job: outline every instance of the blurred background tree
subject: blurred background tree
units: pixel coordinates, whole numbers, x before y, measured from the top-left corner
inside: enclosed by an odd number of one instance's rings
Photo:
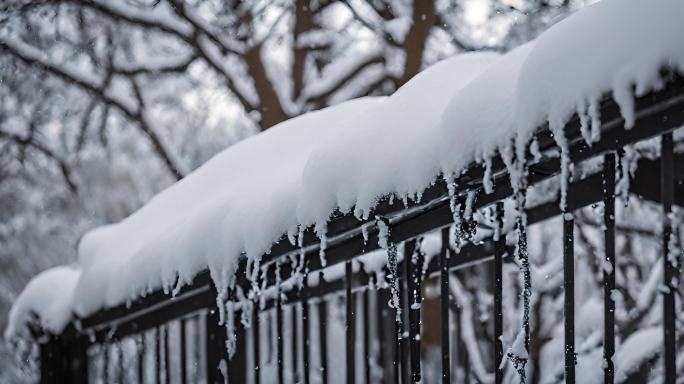
[[[0,328],[4,328],[10,304],[32,275],[54,265],[75,262],[77,241],[90,227],[121,220],[153,196],[225,147],[296,115],[360,96],[390,94],[426,66],[456,53],[477,50],[505,51],[535,37],[539,32],[583,3],[564,0],[343,0],[288,0],[254,1],[192,0],[7,0],[0,5]],[[30,381],[33,375],[16,364],[14,352],[0,346],[0,382]]]

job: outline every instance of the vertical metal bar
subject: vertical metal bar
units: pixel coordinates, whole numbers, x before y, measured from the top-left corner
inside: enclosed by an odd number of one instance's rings
[[[258,298],[255,297],[255,301],[252,310],[252,327],[253,349],[254,371],[254,384],[260,384],[260,367],[261,369],[260,360],[260,328],[259,319],[258,302]]]
[[[383,382],[388,384],[392,382],[392,377],[388,362],[389,357],[394,355],[391,350],[394,344],[384,342],[386,341],[387,330],[392,329],[386,325],[389,324],[393,324],[389,318],[389,312],[387,304],[390,300],[387,289],[380,289],[379,282],[376,281],[376,320],[378,355],[378,365],[382,368]]]
[[[403,278],[398,278],[399,294],[399,307],[398,309],[399,313],[398,317],[401,321],[396,325],[398,326],[399,338],[400,368],[402,383],[407,384],[410,382],[409,360],[409,349],[407,344],[408,328],[407,330],[408,323],[407,319],[408,315],[406,308],[408,307],[407,303],[408,303],[406,283],[408,276],[404,273]],[[402,270],[398,270],[398,274],[402,274]],[[405,268],[403,268],[403,272],[405,272]],[[407,261],[404,258],[404,263]]]
[[[461,309],[457,306],[454,312],[454,317],[456,318],[455,327],[456,344],[457,364],[459,364],[462,370],[463,374],[463,378],[461,381],[462,383],[467,384],[470,382],[469,371],[470,366],[468,350],[465,347],[463,340],[462,313]]]
[[[271,365],[271,360],[273,356],[274,352],[274,345],[273,328],[272,324],[276,321],[272,319],[275,317],[274,312],[269,312],[265,315],[269,318],[268,326],[266,328],[267,333],[265,338],[266,340],[267,352],[265,353],[266,357],[266,362]]]
[[[157,384],[161,384],[161,341],[160,328],[158,325],[155,329],[155,367],[156,371],[155,382]]]
[[[321,383],[327,384],[328,380],[328,361],[327,357],[328,353],[327,346],[327,303],[324,298],[322,298],[318,304],[319,328],[319,341],[320,361]],[[319,284],[323,284],[323,274],[321,271],[319,280]]]
[[[401,299],[399,299],[397,304],[399,305],[395,308],[394,307],[393,313],[395,317],[394,328],[394,333],[395,337],[394,344],[394,357],[393,361],[394,369],[394,378],[398,384],[402,377],[401,371],[402,363],[402,337],[403,329],[401,318]]]
[[[145,350],[145,334],[143,331],[140,335],[138,346],[137,374],[138,380],[140,384],[144,383],[145,372],[144,367],[146,351]]]
[[[187,381],[187,363],[186,340],[186,324],[187,320],[183,317],[179,322],[179,327],[180,363],[180,380],[181,384],[185,384]]]
[[[449,312],[451,318],[449,331],[450,335],[451,344],[450,353],[450,364],[456,367],[455,371],[451,373],[450,378],[456,377],[458,379],[460,356],[460,348],[458,334],[459,336],[458,325],[459,320],[456,305],[452,305]]]
[[[117,349],[117,355],[118,359],[117,363],[118,367],[118,375],[117,379],[118,383],[122,383],[124,382],[125,374],[123,358],[124,358],[123,343],[120,339],[119,343],[115,344],[117,345],[116,351]]]
[[[672,235],[672,227],[671,216],[674,197],[674,171],[673,138],[672,133],[667,133],[661,137],[661,196],[663,211],[663,264],[664,268],[663,277],[663,284],[665,288],[662,292],[663,296],[663,322],[665,383],[672,383],[676,382],[676,355],[675,304],[675,286],[673,280],[677,274],[676,258],[670,252],[670,243]]]
[[[171,374],[170,354],[169,341],[169,325],[168,323],[163,327],[164,343],[164,373],[165,371],[164,379],[165,384],[169,384],[171,380],[170,378]]]
[[[231,383],[244,383],[246,379],[246,332],[241,320],[242,315],[241,311],[234,311],[233,316],[233,325],[232,329],[234,333],[233,337],[235,341],[233,354],[228,361],[228,378]],[[235,300],[235,290],[231,296],[231,300]]]
[[[302,313],[302,330],[303,374],[303,384],[309,384],[310,380],[310,375],[309,368],[310,370],[309,357],[310,340],[309,319],[309,306],[307,298],[308,290],[308,275],[305,265],[305,270],[302,288],[304,295],[301,303]]]
[[[604,383],[609,384],[614,384],[614,367],[613,356],[615,352],[615,303],[613,299],[612,293],[615,288],[615,185],[615,178],[616,158],[614,153],[609,153],[604,155],[603,178],[603,194],[604,210],[603,214],[604,226],[604,240],[605,256],[603,272],[604,306],[604,343],[603,350],[604,372]]]
[[[224,365],[228,361],[225,342],[227,338],[225,325],[219,324],[220,318],[218,308],[212,308],[208,313],[205,318],[206,339],[205,343],[206,353],[206,371],[207,383],[212,384],[223,383],[225,379],[221,370],[222,360]]]
[[[494,356],[495,378],[495,383],[499,384],[503,382],[503,371],[501,367],[501,363],[503,359],[503,344],[502,340],[503,332],[503,320],[502,297],[503,293],[502,278],[503,256],[505,249],[505,236],[502,232],[503,230],[504,208],[503,202],[499,201],[496,205],[495,211],[496,219],[494,254]]]
[[[291,326],[292,332],[291,345],[291,349],[292,375],[294,382],[299,382],[298,367],[298,347],[297,343],[298,339],[297,312],[297,304],[293,303],[291,306]]]
[[[103,383],[109,383],[109,344],[108,342],[104,344],[103,345]]]
[[[370,383],[370,360],[371,356],[370,347],[370,325],[371,327],[370,318],[370,292],[368,288],[362,292],[363,298],[363,346],[364,368],[364,383]]]
[[[448,265],[450,253],[449,248],[449,229],[448,227],[441,230],[441,249],[439,257],[440,267],[440,303],[441,325],[441,351],[442,355],[441,364],[441,375],[443,384],[449,384],[451,380],[450,342],[449,325],[449,286]]]
[[[524,334],[524,342],[525,350],[529,352],[531,335],[530,328],[530,321],[529,314],[532,289],[531,284],[531,273],[527,243],[527,221],[524,215],[519,214],[516,219],[517,245],[516,252],[517,256],[520,261],[520,269],[522,273],[523,286],[522,299],[523,313],[522,326]],[[526,176],[521,179],[515,199],[518,212],[522,213],[525,209],[526,193]],[[513,355],[512,358],[515,368],[523,382],[526,378],[525,367],[529,357],[517,356]]]
[[[194,329],[193,333],[194,337],[192,356],[192,363],[193,370],[192,375],[193,379],[193,383],[199,382],[202,377],[206,378],[200,367],[200,362],[204,360],[201,357],[201,339],[204,335],[201,333],[202,329],[202,320],[203,314],[196,314],[192,323],[194,323]]]
[[[402,319],[401,326],[401,367],[402,383],[411,383],[411,351],[409,345],[409,308],[411,305],[409,302],[409,292],[408,285],[409,275],[404,265],[401,265],[401,269],[399,273],[403,275],[399,282],[399,293]],[[415,244],[413,241],[404,242],[404,258],[403,263],[410,262],[411,256],[415,248]]]
[[[421,383],[421,371],[420,364],[421,360],[420,337],[421,309],[422,299],[421,284],[423,257],[422,252],[416,250],[416,240],[405,243],[404,254],[404,263],[406,272],[408,321],[410,360],[410,376],[413,383]]]
[[[39,353],[40,375],[40,384],[50,384],[52,380],[51,375],[51,362],[50,343],[49,342],[45,343],[39,343]]]
[[[283,353],[284,355],[283,346],[283,317],[282,298],[282,294],[280,284],[277,285],[276,300],[276,324],[277,332],[276,330],[277,356],[277,374],[279,384],[284,384],[284,376]]]
[[[197,314],[193,322],[194,324],[194,347],[192,352],[193,358],[193,373],[192,375],[194,384],[198,382],[202,379],[206,379],[206,370],[202,370],[203,365],[201,365],[201,361],[206,361],[206,355],[204,359],[202,357],[202,339],[207,339],[205,334],[202,333],[203,329],[202,325],[204,317],[206,319],[206,313],[202,314]]]
[[[74,377],[73,384],[88,383],[89,381],[89,360],[88,353],[89,339],[85,337],[80,337],[75,347],[76,349],[77,363],[75,362],[72,363],[72,369],[75,373],[76,377]]]
[[[566,205],[563,209],[563,255],[564,277],[564,325],[565,347],[565,382],[571,384],[575,382],[575,352],[574,329],[574,221],[571,198],[570,178],[568,175],[566,197]]]
[[[355,381],[355,320],[354,299],[352,291],[353,278],[352,261],[347,261],[345,265],[345,278],[346,300],[346,315],[345,319],[346,323],[346,375],[348,384],[353,384]]]

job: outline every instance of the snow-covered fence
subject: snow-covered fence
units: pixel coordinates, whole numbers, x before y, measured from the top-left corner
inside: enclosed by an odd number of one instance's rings
[[[674,384],[684,338],[677,334],[676,294],[680,294],[683,224],[672,206],[684,206],[684,182],[681,128],[684,122],[684,51],[681,1],[603,0],[558,23],[538,38],[503,55],[483,52],[457,55],[425,70],[391,96],[359,99],[295,118],[228,149],[162,193],[124,221],[89,232],[80,243],[78,268],[62,267],[46,272],[30,283],[14,305],[6,335],[17,338],[31,329],[41,342],[42,381],[137,381],[276,382],[419,382],[438,379],[426,368],[437,360],[424,357],[427,342],[439,346],[442,382],[463,381],[472,374],[480,382],[529,381],[559,382],[619,382],[657,378]],[[647,250],[650,270],[624,268],[616,239],[632,241],[643,228],[616,228],[616,194],[632,207],[645,205],[625,198],[631,193],[657,208],[646,232],[662,241],[640,248],[626,263],[634,265]],[[545,267],[533,269],[533,230],[552,225],[559,227],[547,235],[561,239],[558,255],[544,254]],[[491,294],[491,335],[476,327],[470,290]],[[593,257],[582,275],[600,275],[603,295],[579,295],[596,287],[575,285],[579,252]],[[590,253],[575,244],[590,224],[601,230],[592,241]],[[466,287],[458,277],[466,268],[469,274],[482,273],[485,284]],[[594,224],[581,217],[583,207],[601,207]],[[546,312],[555,312],[545,336],[536,336]],[[574,295],[591,297],[592,305],[577,305]],[[654,361],[662,362],[661,369],[639,376]],[[644,272],[649,276],[636,288],[629,283]],[[542,308],[535,296],[545,294],[552,303]],[[533,275],[549,266],[552,278]],[[438,295],[427,288],[438,279]],[[631,302],[620,302],[625,289]]]
[[[171,297],[159,290],[132,303],[105,310],[74,322],[61,335],[52,335],[41,347],[42,382],[70,381],[140,382],[143,376],[156,382],[194,381],[221,382],[224,376],[231,382],[329,382],[329,373],[345,353],[347,382],[383,380],[387,382],[419,382],[421,378],[421,281],[434,275],[440,278],[442,379],[448,383],[457,364],[452,354],[453,330],[449,326],[454,307],[450,301],[454,288],[449,281],[450,271],[493,260],[494,277],[489,288],[494,294],[494,361],[503,361],[506,356],[524,372],[530,340],[528,321],[522,321],[522,332],[506,353],[502,341],[502,263],[515,257],[526,275],[526,227],[560,214],[563,219],[563,259],[565,302],[565,382],[575,382],[573,212],[585,206],[603,202],[604,254],[604,382],[614,382],[614,370],[615,208],[616,183],[624,183],[621,156],[623,147],[661,136],[658,159],[640,159],[635,171],[629,176],[629,191],[662,205],[663,245],[663,354],[665,382],[674,382],[676,345],[673,280],[679,275],[677,264],[666,254],[672,234],[670,215],[673,204],[684,205],[682,156],[673,151],[672,130],[684,124],[684,79],[673,75],[662,90],[635,99],[635,125],[627,130],[618,107],[610,96],[603,99],[600,110],[602,132],[599,140],[589,144],[582,138],[580,117],[570,121],[564,129],[570,165],[603,158],[576,178],[562,171],[564,158],[556,155],[559,149],[550,131],[542,128],[535,138],[538,148],[529,153],[524,175],[528,187],[567,176],[564,202],[528,199],[525,212],[514,225],[503,225],[504,204],[515,204],[516,195],[504,158],[492,158],[488,176],[480,164],[474,164],[449,187],[443,179],[428,188],[420,202],[381,201],[376,210],[376,217],[360,222],[352,215],[339,215],[330,221],[324,246],[312,230],[303,232],[301,246],[282,240],[262,259],[259,279],[249,279],[247,261],[240,262],[235,287],[220,296],[207,273],[201,274]],[[329,345],[329,305],[341,295],[344,299],[345,345]],[[493,206],[493,235],[474,239],[474,212]],[[441,248],[431,254],[420,245],[424,234],[440,232]],[[376,251],[384,246],[389,262],[379,264]],[[497,383],[504,381],[501,365],[490,372]],[[506,241],[506,233],[518,232],[517,242]],[[228,304],[216,306],[216,297],[223,297]],[[493,184],[488,194],[485,183]],[[274,361],[262,358],[275,355]]]

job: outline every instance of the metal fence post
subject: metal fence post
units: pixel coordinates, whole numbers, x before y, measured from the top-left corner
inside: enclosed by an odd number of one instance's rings
[[[497,202],[495,210],[496,228],[494,254],[494,357],[495,383],[499,384],[503,382],[503,371],[500,365],[503,359],[503,344],[502,340],[503,332],[503,288],[502,279],[503,255],[505,251],[505,234],[503,234],[503,229],[504,209],[503,202]]]
[[[352,262],[347,260],[345,267],[346,313],[345,321],[346,331],[346,368],[347,384],[353,384],[355,381],[355,338],[356,334],[355,325],[355,313],[353,291],[352,293],[353,277]]]
[[[405,244],[404,263],[406,269],[407,285],[407,301],[409,338],[410,358],[410,367],[411,379],[413,383],[421,383],[421,368],[420,366],[421,358],[420,337],[421,333],[421,313],[422,297],[421,286],[423,262],[424,257],[421,251],[416,249],[416,241],[410,241]]]
[[[675,323],[676,319],[675,306],[675,296],[673,280],[677,274],[676,260],[670,253],[670,243],[672,235],[672,225],[671,218],[674,195],[674,172],[673,139],[672,133],[667,133],[661,137],[661,196],[663,211],[663,264],[664,268],[663,275],[663,310],[664,371],[666,383],[674,383],[676,379],[676,334]]]
[[[604,210],[603,214],[604,228],[604,243],[605,255],[603,273],[604,303],[604,339],[603,354],[604,364],[604,384],[613,384],[614,380],[614,367],[613,356],[615,352],[615,302],[613,299],[612,293],[615,288],[615,193],[616,160],[614,152],[604,155],[603,178],[603,194]]]
[[[564,314],[565,364],[565,382],[571,384],[575,382],[575,354],[574,325],[574,219],[571,198],[571,179],[570,172],[568,172],[567,179],[567,185],[565,206],[562,213],[563,225],[563,261],[564,303]]]
[[[440,264],[440,304],[441,326],[441,354],[442,352],[441,366],[442,384],[449,384],[451,380],[451,372],[450,368],[451,364],[450,349],[449,318],[449,270],[448,265],[450,252],[449,247],[449,229],[448,227],[441,230],[441,249],[439,258]]]

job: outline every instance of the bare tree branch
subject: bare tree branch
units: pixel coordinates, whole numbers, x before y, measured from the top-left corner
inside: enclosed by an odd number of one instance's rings
[[[382,36],[385,41],[392,46],[397,47],[401,47],[401,44],[394,40],[394,39],[389,33],[379,26],[374,25],[373,23],[367,20],[362,16],[358,12],[350,3],[348,0],[342,0],[341,3],[345,5],[350,11],[355,19],[362,25],[371,31],[380,36]],[[383,19],[388,20],[390,19],[385,19],[386,15]]]
[[[228,42],[221,38],[218,32],[211,30],[211,27],[202,22],[201,19],[189,10],[185,2],[177,0],[169,0],[173,7],[176,14],[189,23],[195,28],[196,32],[204,35],[215,44],[220,47],[222,54],[231,53],[237,55],[242,55],[244,51],[244,47],[240,48],[231,47]]]
[[[175,161],[171,154],[169,149],[163,144],[161,139],[145,119],[140,109],[134,110],[127,103],[108,94],[102,86],[94,84],[69,72],[62,68],[47,62],[40,54],[30,47],[23,44],[8,41],[0,37],[0,51],[4,51],[17,58],[27,64],[39,66],[45,71],[66,82],[78,86],[104,102],[113,106],[119,110],[128,118],[133,121],[137,122],[143,132],[147,135],[151,142],[154,149],[164,162],[167,168],[177,179],[181,179],[184,175],[180,167]]]
[[[177,61],[162,64],[157,66],[136,64],[127,66],[120,65],[113,66],[112,69],[113,74],[126,76],[147,75],[154,75],[176,73],[184,73],[194,61],[198,59],[198,55],[192,54],[187,57]]]
[[[25,137],[12,133],[0,130],[0,138],[13,142],[19,145],[23,148],[30,147],[41,153],[56,163],[68,187],[72,193],[78,193],[78,189],[76,184],[73,180],[69,167],[66,161],[56,154],[52,150],[42,143],[38,141],[35,137],[31,138]]]
[[[376,55],[373,55],[360,62],[346,73],[340,76],[331,84],[318,92],[307,95],[307,101],[315,104],[319,107],[323,106],[328,98],[361,73],[367,68],[376,64],[382,64],[386,61],[384,57],[380,52]]]
[[[200,30],[194,29],[195,25],[188,16],[187,20],[188,24],[183,23],[176,25],[172,25],[153,18],[143,16],[139,13],[125,12],[121,9],[97,0],[63,0],[63,1],[87,7],[99,13],[112,19],[147,28],[156,29],[176,37],[198,50],[197,54],[214,70],[221,75],[224,80],[226,86],[247,111],[255,109],[254,105],[244,93],[239,90],[229,73],[227,73],[223,67],[219,57],[210,50],[203,41],[203,36],[217,46],[219,51],[240,54],[240,52],[230,49],[225,45],[215,36],[204,28]],[[178,8],[174,7],[177,12]]]

